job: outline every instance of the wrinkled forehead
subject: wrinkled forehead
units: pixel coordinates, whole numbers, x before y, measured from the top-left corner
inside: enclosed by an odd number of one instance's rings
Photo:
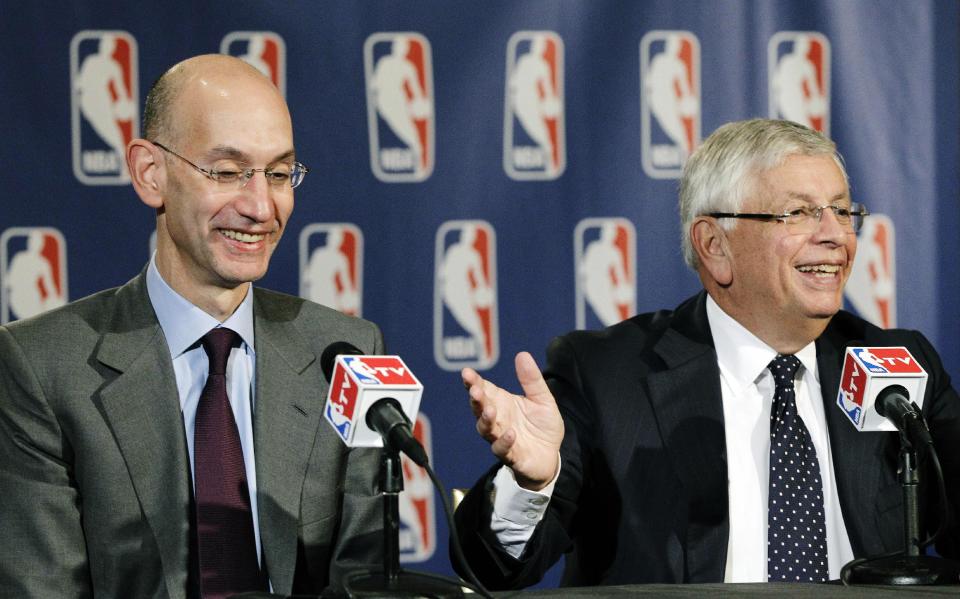
[[[751,176],[747,176],[746,194],[746,204],[760,205],[766,208],[802,203],[817,206],[828,204],[849,204],[851,200],[847,178],[844,170],[834,154],[790,154],[773,166],[755,169]]]
[[[749,175],[762,175],[769,171],[777,169],[789,162],[795,162],[809,159],[819,161],[823,159],[829,160],[837,169],[845,181],[847,181],[847,173],[842,159],[837,152],[813,151],[807,151],[803,148],[789,145],[766,152],[756,152],[746,160],[746,170]]]

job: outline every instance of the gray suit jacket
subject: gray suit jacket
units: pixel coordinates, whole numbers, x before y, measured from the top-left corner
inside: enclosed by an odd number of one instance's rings
[[[195,593],[196,581],[191,574],[191,507],[190,470],[174,372],[166,340],[151,308],[143,272],[126,285],[97,294],[41,316],[0,327],[0,597],[159,597],[179,599]],[[254,289],[256,392],[254,427],[259,516],[264,561],[275,593],[318,592],[353,567],[380,564],[382,511],[376,488],[378,450],[348,450],[321,417],[327,386],[318,359],[326,345],[343,339],[370,353],[383,353],[382,335],[375,325],[295,297]]]

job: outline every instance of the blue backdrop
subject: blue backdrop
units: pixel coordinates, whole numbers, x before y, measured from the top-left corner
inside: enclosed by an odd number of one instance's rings
[[[138,134],[143,97],[164,68],[190,55],[220,51],[246,56],[284,88],[293,116],[298,158],[312,168],[263,286],[318,299],[381,324],[391,351],[402,355],[426,386],[422,405],[437,471],[449,486],[468,486],[491,462],[489,451],[477,437],[456,370],[472,364],[493,379],[513,384],[512,355],[526,348],[540,359],[550,337],[576,327],[599,327],[635,312],[674,306],[700,286],[680,257],[676,202],[677,174],[687,153],[721,123],[756,116],[778,116],[804,121],[835,138],[846,159],[854,197],[880,215],[864,231],[847,305],[877,323],[923,330],[940,350],[950,373],[960,378],[960,325],[955,304],[960,288],[960,203],[958,195],[960,5],[952,0],[755,1],[580,1],[260,2],[233,0],[149,2],[0,0],[0,119],[4,184],[0,206],[0,312],[4,322],[125,282],[148,261],[154,217],[126,183],[121,160],[124,141]],[[445,524],[412,470],[404,543],[405,559],[427,570],[449,572]]]

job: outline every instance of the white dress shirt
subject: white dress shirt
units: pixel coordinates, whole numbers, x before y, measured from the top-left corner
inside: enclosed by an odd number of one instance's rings
[[[767,528],[770,428],[769,422],[775,386],[767,366],[778,354],[726,313],[708,295],[707,316],[718,358],[722,398],[727,455],[729,515],[729,532],[724,582],[765,582],[767,578]],[[795,354],[802,364],[801,375],[795,382],[797,409],[809,432],[817,452],[823,486],[829,574],[831,579],[838,578],[843,565],[853,559],[853,553],[843,521],[838,498],[817,366],[815,343],[811,343]],[[540,493],[520,488],[508,467],[501,467],[494,479],[491,525],[505,551],[518,559],[546,510],[557,478]]]
[[[778,353],[721,310],[713,299],[707,298],[707,314],[720,368],[727,457],[730,532],[724,582],[759,582],[767,580],[767,540],[770,427],[770,417],[775,385],[767,366]],[[829,576],[837,580],[844,564],[854,557],[843,521],[836,489],[831,450],[819,379],[815,343],[811,343],[795,354],[802,364],[801,375],[795,381],[797,411],[807,428],[817,453],[823,487]]]
[[[261,554],[257,499],[257,485],[253,436],[253,413],[255,398],[255,365],[252,284],[237,310],[225,321],[221,323],[177,293],[164,280],[157,269],[154,255],[147,270],[147,287],[149,298],[168,344],[175,374],[184,426],[193,482],[194,426],[198,403],[209,372],[209,360],[199,340],[209,331],[220,326],[232,329],[241,337],[243,343],[231,350],[226,369],[227,392],[240,437],[250,498],[258,560]]]

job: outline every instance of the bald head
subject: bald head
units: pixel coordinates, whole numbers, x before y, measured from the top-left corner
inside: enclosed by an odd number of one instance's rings
[[[267,87],[275,93],[278,100],[283,104],[283,99],[271,81],[255,68],[238,58],[220,54],[208,54],[190,58],[178,63],[166,71],[154,84],[148,93],[144,107],[142,129],[144,136],[150,140],[159,140],[176,141],[179,134],[178,126],[181,122],[184,112],[176,109],[181,99],[199,85],[207,86],[214,85],[224,86],[233,83]]]

